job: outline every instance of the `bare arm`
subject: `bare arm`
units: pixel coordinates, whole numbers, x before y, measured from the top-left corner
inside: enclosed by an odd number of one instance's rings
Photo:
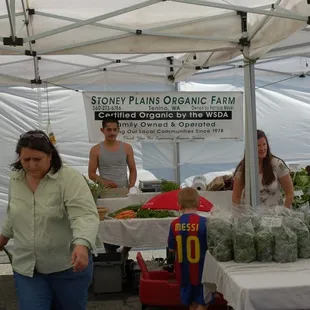
[[[127,163],[129,170],[129,188],[135,187],[134,186],[136,182],[137,176],[136,164],[135,163],[133,148],[130,144],[127,144]]]
[[[240,204],[243,188],[241,184],[240,179],[239,179],[235,177],[234,180],[233,188],[232,199],[233,204],[239,205]]]
[[[99,183],[105,186],[105,187],[109,187],[114,188],[118,186],[113,182],[109,181],[106,181],[103,179],[97,174],[98,164],[99,152],[97,144],[96,146],[92,147],[90,151],[89,157],[88,174],[89,179],[93,181],[94,182]]]
[[[279,178],[279,181],[281,186],[285,193],[285,206],[286,208],[290,208],[294,199],[294,189],[292,180],[289,173],[281,178]]]
[[[98,163],[98,153],[97,146],[95,146],[91,148],[89,156],[88,173],[88,175],[89,179],[95,182],[102,183],[103,180],[101,179],[99,175],[97,175]]]

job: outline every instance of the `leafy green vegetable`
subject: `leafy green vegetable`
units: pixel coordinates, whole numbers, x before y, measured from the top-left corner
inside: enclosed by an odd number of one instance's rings
[[[299,209],[304,206],[309,206],[310,198],[309,194],[310,182],[310,178],[309,171],[310,173],[310,168],[308,165],[307,167],[295,172],[291,172],[290,174],[293,182],[294,190],[296,191],[301,190],[302,192],[301,196],[294,197],[294,200],[292,204],[293,209]]]
[[[176,182],[170,181],[169,181],[162,179],[161,187],[161,191],[163,192],[167,192],[180,189],[180,187]]]
[[[99,197],[107,190],[102,184],[96,183],[93,182],[88,179],[83,175],[84,179],[88,185],[89,188],[93,196],[95,203],[96,203]]]
[[[274,259],[276,262],[283,263],[293,262],[297,261],[298,257],[298,248],[297,235],[289,228],[283,225],[280,227],[274,227],[273,230],[275,241],[275,246]]]
[[[308,211],[309,212],[305,212],[305,217],[304,221],[308,228],[309,230],[310,228],[310,212]]]
[[[168,211],[164,210],[157,210],[143,209],[139,209],[137,212],[136,217],[139,218],[166,218],[172,216],[172,213]]]
[[[234,257],[235,261],[239,263],[249,263],[256,260],[255,235],[254,227],[252,221],[249,219],[246,221],[243,220],[241,215],[241,218],[235,220],[233,231],[233,237]]]
[[[290,228],[297,235],[298,255],[299,258],[310,258],[310,233],[308,228],[300,216],[300,214],[298,218],[298,214],[294,213],[295,216],[293,216],[285,218],[285,220],[286,226]]]
[[[228,219],[220,218],[216,217],[212,218],[212,217],[207,221],[208,239],[208,248],[210,252],[215,258],[217,260],[222,262],[229,261],[233,259],[233,254],[232,231],[232,225]]]
[[[255,236],[255,242],[257,254],[257,260],[260,262],[273,262],[275,243],[274,236],[271,229],[268,227],[261,227]]]
[[[146,209],[142,209],[140,208],[144,205],[140,204],[134,204],[132,205],[131,205],[116,211],[117,212],[111,213],[109,215],[110,217],[114,217],[124,211],[128,211],[131,210],[135,212],[136,212],[136,218],[160,218],[175,217],[175,213],[173,211],[163,210],[156,210]]]
[[[293,184],[301,188],[303,188],[309,185],[310,181],[309,182],[309,177],[308,173],[306,169],[302,168],[302,169],[296,172],[294,172],[293,177]]]

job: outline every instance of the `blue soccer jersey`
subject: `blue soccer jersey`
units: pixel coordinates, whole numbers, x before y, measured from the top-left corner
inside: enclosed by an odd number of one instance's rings
[[[180,217],[171,223],[168,241],[168,249],[175,250],[176,256],[176,265],[175,263],[176,272],[180,285],[197,285],[201,284],[201,279],[203,271],[205,256],[207,249],[207,234],[206,223],[207,219],[194,213],[184,214]]]

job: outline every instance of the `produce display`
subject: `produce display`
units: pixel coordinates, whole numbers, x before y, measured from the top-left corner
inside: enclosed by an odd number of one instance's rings
[[[135,218],[136,216],[136,212],[132,210],[125,210],[127,211],[123,211],[119,213],[116,215],[115,216],[116,219],[126,219]]]
[[[167,192],[180,189],[179,183],[178,185],[177,183],[173,181],[169,181],[162,179],[161,182],[162,180],[161,187],[161,192]]]
[[[97,202],[98,198],[107,190],[102,184],[95,183],[91,181],[88,179],[83,175],[83,177],[87,184],[91,192],[95,202]]]
[[[274,237],[275,241],[274,256],[274,261],[281,263],[287,263],[297,261],[298,257],[297,235],[289,228],[283,225],[280,227],[273,228]]]
[[[286,220],[286,225],[295,233],[297,237],[298,255],[299,258],[310,258],[310,233],[308,228],[306,224],[300,217],[296,216],[294,217],[287,217]]]
[[[293,209],[299,209],[304,207],[308,207],[310,203],[310,166],[301,169],[295,172],[291,172],[290,174],[293,181],[294,189],[296,194],[294,198],[293,205]],[[207,191],[225,191],[232,190],[233,184],[233,175],[225,175],[219,176],[214,178],[211,182],[207,184]]]
[[[254,226],[251,220],[248,217],[247,221],[243,221],[241,216],[240,220],[236,218],[234,222],[233,235],[233,242],[234,258],[236,262],[241,263],[249,263],[256,260],[255,237],[255,233]]]
[[[310,191],[309,193],[310,185],[310,166],[307,166],[307,167],[295,172],[291,172],[290,174],[293,181],[294,188],[295,192],[300,192],[300,194],[295,197],[294,196],[293,207],[295,209],[299,209],[305,206],[309,206],[310,200]]]
[[[212,217],[207,221],[208,237],[208,248],[210,252],[217,260],[222,262],[229,261],[233,259],[232,233],[232,224],[229,219],[225,219],[218,217]]]
[[[249,263],[254,261],[265,262],[274,262],[284,263],[295,262],[298,258],[303,259],[310,258],[310,228],[309,226],[310,208],[301,212],[290,210],[282,206],[273,208],[263,208],[264,212],[249,210],[245,211],[236,206],[230,217],[213,211],[207,223],[208,227],[208,244],[210,253],[219,261],[223,262],[233,259],[239,263]]]
[[[274,236],[272,230],[268,227],[262,227],[256,232],[255,237],[255,242],[257,258],[257,261],[262,262],[272,262],[274,258],[274,253],[275,243]]]
[[[141,209],[142,205],[143,204],[134,204],[136,205],[131,205],[121,209],[113,213],[110,213],[109,216],[116,219],[124,219],[143,218],[161,218],[174,217],[176,216],[174,211],[162,210]]]

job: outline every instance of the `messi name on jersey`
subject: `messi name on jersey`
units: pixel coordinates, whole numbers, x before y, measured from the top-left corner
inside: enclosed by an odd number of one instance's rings
[[[175,231],[177,232],[181,231],[194,232],[199,230],[199,224],[193,223],[192,224],[188,223],[176,223],[175,226]]]

